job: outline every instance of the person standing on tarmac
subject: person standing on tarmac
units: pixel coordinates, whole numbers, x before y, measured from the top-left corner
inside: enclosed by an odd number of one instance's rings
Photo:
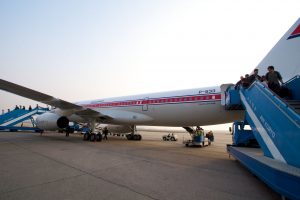
[[[108,130],[106,126],[103,130],[103,135],[104,135],[103,139],[107,140],[108,139],[107,136],[109,131]]]

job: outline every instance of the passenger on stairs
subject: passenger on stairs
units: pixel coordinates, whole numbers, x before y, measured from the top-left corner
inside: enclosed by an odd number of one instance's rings
[[[267,84],[266,77],[264,76],[262,76],[260,80],[262,84],[266,87],[268,87],[268,82]]]
[[[253,73],[249,78],[249,80],[250,86],[256,79],[259,80],[262,78],[258,75],[258,69],[254,69]]]
[[[246,88],[248,88],[250,85],[250,78],[249,74],[246,74],[244,79],[242,81],[242,86]]]
[[[241,76],[240,75],[240,79],[235,85],[235,89],[239,89],[240,85],[241,86],[246,88],[250,86],[250,78],[249,74],[245,74],[245,77]]]
[[[279,94],[281,86],[280,87],[280,83],[283,84],[282,78],[281,74],[277,71],[275,71],[273,66],[270,66],[266,69],[268,69],[268,72],[266,74],[266,79],[268,82],[268,86],[271,90],[277,94]]]
[[[240,76],[240,80],[235,84],[235,90],[237,90],[240,86],[242,84],[242,80],[245,78],[242,76]]]

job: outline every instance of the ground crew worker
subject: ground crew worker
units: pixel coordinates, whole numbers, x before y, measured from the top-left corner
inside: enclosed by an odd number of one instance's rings
[[[103,130],[104,137],[102,138],[106,140],[108,139],[107,136],[109,131],[108,130],[106,126]]]
[[[206,136],[210,141],[214,141],[214,136],[212,131],[209,131],[206,135]]]
[[[198,125],[196,128],[195,135],[198,136],[200,135],[200,127]]]
[[[201,127],[197,126],[196,131],[196,136],[201,136],[202,139],[200,140],[204,140],[203,135],[204,137],[204,131]]]
[[[202,128],[198,126],[197,125],[197,129],[196,129],[198,137],[199,136],[204,135],[204,131],[203,128]]]

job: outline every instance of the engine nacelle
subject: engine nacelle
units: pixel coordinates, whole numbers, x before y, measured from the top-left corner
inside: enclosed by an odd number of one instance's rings
[[[36,124],[38,128],[45,130],[56,130],[60,128],[60,129],[68,127],[69,123],[69,119],[67,117],[58,115],[54,113],[46,113],[41,115],[36,118]]]

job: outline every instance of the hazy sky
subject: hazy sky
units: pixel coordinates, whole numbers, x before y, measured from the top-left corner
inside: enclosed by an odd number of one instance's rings
[[[219,85],[230,82],[236,83],[240,75],[251,72],[262,59],[281,37],[299,17],[300,0],[253,0],[249,1],[229,0],[123,0],[91,1],[38,0],[34,1],[26,0],[0,0],[0,77],[6,80],[11,81],[71,102],[81,100],[118,96]],[[27,105],[34,103],[6,92],[0,91],[0,109],[13,108],[16,104]]]

